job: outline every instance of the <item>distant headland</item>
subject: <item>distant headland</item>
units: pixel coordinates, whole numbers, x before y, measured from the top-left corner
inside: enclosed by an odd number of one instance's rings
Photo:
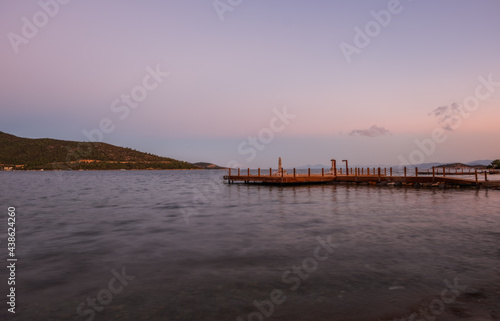
[[[45,138],[39,139],[24,138],[9,134],[0,131],[0,170],[119,170],[123,169],[130,170],[161,170],[182,169],[186,170],[207,169],[223,169],[217,165],[205,162],[193,163],[160,156],[131,149],[100,142],[82,142],[61,140]]]

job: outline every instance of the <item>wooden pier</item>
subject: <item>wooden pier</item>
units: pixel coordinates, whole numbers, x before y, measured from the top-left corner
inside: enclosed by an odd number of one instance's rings
[[[224,180],[229,184],[236,183],[286,186],[291,185],[316,184],[349,184],[372,185],[388,185],[422,187],[484,187],[500,189],[500,180],[492,181],[488,179],[488,174],[495,174],[492,172],[484,171],[480,173],[476,170],[466,175],[474,175],[474,179],[467,179],[449,176],[455,174],[433,168],[433,172],[426,173],[419,172],[418,168],[412,171],[415,175],[408,175],[408,171],[406,167],[403,168],[403,174],[393,175],[393,168],[349,168],[347,160],[343,160],[345,167],[337,169],[336,160],[332,159],[332,167],[326,171],[325,169],[321,169],[321,173],[311,173],[310,167],[306,173],[297,173],[296,169],[293,169],[289,172],[283,169],[280,158],[277,172],[271,168],[264,170],[259,169],[255,170],[246,169],[242,171],[241,169],[229,169],[229,174],[224,176]]]

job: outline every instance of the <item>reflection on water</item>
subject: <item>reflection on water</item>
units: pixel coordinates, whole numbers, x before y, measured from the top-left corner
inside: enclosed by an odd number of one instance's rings
[[[91,309],[86,301],[108,285],[114,269],[135,277],[122,291],[113,295],[111,302],[95,314],[95,320],[235,320],[239,317],[246,321],[256,310],[265,320],[379,320],[408,319],[413,312],[423,318],[424,311],[439,312],[438,320],[454,320],[458,317],[500,318],[500,190],[455,190],[384,188],[364,186],[306,186],[285,188],[262,186],[222,184],[222,171],[110,171],[106,172],[66,172],[62,179],[52,172],[0,173],[0,204],[17,207],[18,249],[17,320],[86,320],[89,315],[79,316],[75,310],[83,301],[85,309]],[[286,298],[282,304],[275,305],[269,318],[253,304],[269,300],[274,289],[281,291]],[[323,261],[313,262],[319,237],[331,240],[336,249]],[[444,303],[442,313],[438,302],[444,290],[452,297],[446,282],[457,283],[458,295]],[[0,312],[0,319],[10,317],[3,308]],[[3,268],[0,274],[3,283],[8,276]],[[188,225],[185,219],[186,208],[190,210]]]

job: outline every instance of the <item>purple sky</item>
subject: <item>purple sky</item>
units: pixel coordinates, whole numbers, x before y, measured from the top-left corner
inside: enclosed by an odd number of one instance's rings
[[[24,137],[88,140],[83,133],[99,128],[99,122],[111,122],[101,136],[105,142],[189,161],[208,161],[223,165],[233,161],[246,167],[276,166],[278,156],[282,156],[286,167],[318,163],[328,164],[330,158],[348,159],[354,164],[400,164],[404,158],[410,162],[463,161],[499,158],[500,82],[499,2],[494,0],[400,1],[279,1],[221,0],[217,11],[212,1],[74,1],[54,7],[55,0],[3,1],[0,7],[0,28],[2,32],[0,70],[0,130]],[[124,106],[121,95],[139,94],[148,67],[170,73],[157,83],[150,77],[144,99]],[[295,118],[274,121],[276,111],[283,111],[284,107]],[[433,140],[432,132],[442,129],[445,139]],[[46,2],[52,17],[42,11]],[[382,18],[378,23],[371,11]],[[343,48],[355,49],[344,55]],[[29,29],[35,19],[35,30]]]

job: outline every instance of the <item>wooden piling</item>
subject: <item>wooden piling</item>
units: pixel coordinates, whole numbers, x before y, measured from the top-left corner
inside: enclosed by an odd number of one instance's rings
[[[407,168],[405,166],[404,168],[404,182],[406,183],[407,172]]]
[[[250,170],[248,167],[247,172],[247,176],[250,176]]]
[[[322,177],[324,177],[324,168],[322,168]]]
[[[272,168],[270,168],[269,171],[269,175],[271,178],[272,174]]]
[[[381,169],[379,166],[378,171],[378,179],[380,183],[381,180]]]
[[[433,165],[432,170],[433,183],[435,180],[435,168]]]
[[[390,175],[392,178],[393,174],[393,170],[391,166],[390,168]]]
[[[296,177],[296,170],[294,167],[293,172],[293,177]]]
[[[367,175],[370,175],[370,168],[367,168]]]
[[[341,161],[346,163],[346,174],[348,177],[349,173],[348,160],[343,160]]]
[[[238,176],[240,176],[240,168],[238,168]]]
[[[475,177],[476,185],[478,185],[478,171],[479,170],[475,169]],[[470,170],[469,171],[470,173]]]
[[[418,167],[415,167],[415,176],[418,177]]]
[[[261,175],[261,172],[259,167],[258,169],[258,177],[262,176]]]
[[[446,177],[446,170],[444,166],[443,169],[443,177]]]

